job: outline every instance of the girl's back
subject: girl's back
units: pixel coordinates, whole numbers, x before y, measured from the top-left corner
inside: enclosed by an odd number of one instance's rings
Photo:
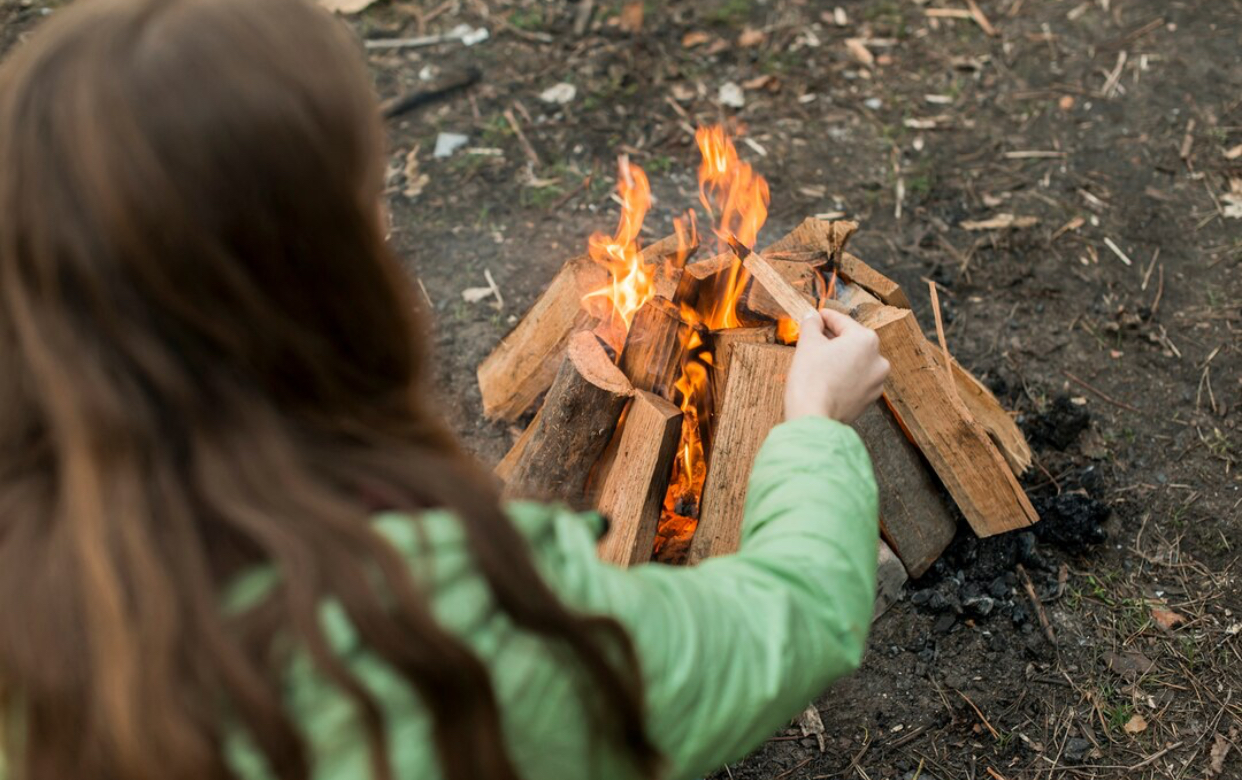
[[[833,679],[859,663],[874,583],[875,492],[865,452],[851,429],[820,416],[778,427],[754,467],[742,553],[689,570],[606,568],[592,555],[599,520],[529,503],[502,510],[491,482],[458,448],[426,401],[421,326],[406,277],[383,243],[379,205],[385,160],[377,106],[355,42],[342,24],[303,0],[87,0],[59,13],[0,67],[0,605],[0,777],[9,780],[171,780],[442,777],[452,779],[691,777],[747,750]],[[846,325],[827,323],[839,336],[798,350],[806,371],[817,351],[835,349],[844,375],[867,378],[851,402],[878,394],[876,347]]]

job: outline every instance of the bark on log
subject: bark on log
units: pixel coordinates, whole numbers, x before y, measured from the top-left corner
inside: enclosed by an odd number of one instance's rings
[[[551,384],[556,375],[570,337],[574,333],[593,327],[595,319],[580,306],[583,296],[608,285],[608,271],[585,255],[570,260],[560,269],[545,291],[517,325],[478,367],[477,378],[483,400],[484,413],[490,418],[511,421],[521,416]],[[695,246],[678,251],[678,238],[669,236],[646,247],[643,251],[644,262],[656,264],[655,282],[657,293],[669,298],[674,294],[681,279],[685,258],[694,252]]]
[[[948,388],[944,371],[909,310],[884,307],[865,307],[859,319],[879,335],[881,353],[890,361],[891,369],[885,385],[885,394],[895,413],[938,475],[977,535],[984,537],[1031,525],[1039,519],[1004,458],[981,425],[974,420],[966,406]]]
[[[919,577],[935,562],[954,537],[956,522],[946,503],[943,489],[929,471],[922,456],[903,430],[882,399],[865,412],[853,425],[866,445],[871,458],[879,491],[880,526],[884,538],[912,577]]]
[[[650,560],[665,495],[680,437],[682,414],[677,407],[657,395],[639,390],[631,401],[617,434],[618,444],[615,454],[602,478],[597,508],[610,522],[609,532],[599,544],[598,553],[601,558],[621,566],[630,566]]]
[[[736,551],[740,543],[742,516],[750,473],[759,448],[769,431],[782,419],[784,387],[794,349],[785,346],[764,344],[740,344],[734,349],[729,370],[729,381],[720,415],[720,422],[712,445],[698,523],[688,556],[688,562],[694,564],[707,558]]]
[[[613,434],[619,417],[634,389],[592,334],[580,332],[572,337],[563,361],[543,406],[531,424],[529,435],[511,468],[504,491],[504,497],[563,501],[577,508],[584,507],[586,483],[592,470]]]
[[[682,320],[677,306],[667,299],[657,296],[648,301],[634,316],[620,361],[620,368],[636,389],[653,393],[667,400],[672,398],[674,384],[680,373],[680,356],[689,334],[689,326]]]

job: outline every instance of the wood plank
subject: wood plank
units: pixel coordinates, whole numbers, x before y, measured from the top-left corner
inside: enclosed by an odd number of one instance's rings
[[[672,399],[673,387],[681,372],[680,357],[689,336],[689,326],[682,320],[677,306],[667,299],[657,296],[648,301],[635,315],[629,331],[619,365],[636,389],[647,391],[666,399]]]
[[[956,394],[949,392],[942,367],[938,369],[935,355],[910,311],[893,307],[863,307],[859,320],[879,334],[881,353],[889,360],[891,368],[885,387],[885,395],[894,411],[955,501],[978,536],[988,536],[1028,526],[1038,521],[1038,516],[1002,455]]]
[[[682,413],[676,406],[657,395],[639,390],[631,401],[617,435],[619,441],[616,454],[602,480],[598,508],[610,521],[610,530],[597,549],[601,558],[621,566],[630,566],[650,559],[681,431]]]
[[[775,258],[764,252],[763,257],[774,270],[787,281],[809,301],[815,303],[823,298],[827,288],[820,271],[828,266],[829,260],[821,253],[816,253],[818,259],[810,261],[803,261]],[[743,297],[743,303],[747,311],[775,320],[788,316],[785,310],[772,296],[765,285],[752,281]]]
[[[503,495],[507,499],[517,498],[565,502],[576,508],[585,507],[585,489],[591,472],[613,435],[617,422],[633,391],[629,381],[611,361],[600,342],[591,333],[578,333],[571,337],[567,352],[543,406],[531,424],[529,436],[508,473]]]
[[[882,539],[879,543],[877,567],[877,591],[873,613],[873,622],[883,614],[900,599],[904,586],[908,579],[908,574],[902,563]]]
[[[736,552],[740,543],[742,516],[749,477],[757,453],[768,432],[783,419],[783,400],[785,383],[794,349],[786,346],[763,344],[738,344],[734,350],[729,371],[729,379],[718,427],[712,445],[698,523],[688,556],[688,562],[692,564],[714,556]]]
[[[943,489],[930,471],[922,455],[910,440],[882,399],[869,409],[852,425],[866,445],[870,455],[879,491],[880,526],[884,538],[912,577],[918,578],[936,561],[955,536],[956,522],[947,503]]]

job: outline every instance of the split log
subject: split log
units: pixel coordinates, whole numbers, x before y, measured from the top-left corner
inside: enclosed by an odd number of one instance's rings
[[[711,313],[709,307],[715,303],[711,292],[724,286],[727,275],[738,259],[731,253],[724,253],[685,266],[672,300],[696,310],[701,319],[707,320]]]
[[[683,415],[677,407],[659,396],[639,390],[631,401],[616,437],[619,441],[615,454],[602,477],[597,509],[611,522],[609,532],[599,544],[598,552],[602,559],[625,567],[649,561],[680,437]]]
[[[877,591],[872,621],[876,620],[894,604],[899,600],[904,586],[908,579],[908,574],[901,562],[882,539],[879,543],[877,567]]]
[[[586,486],[590,473],[612,437],[618,420],[633,391],[629,381],[611,361],[600,342],[591,333],[578,333],[571,338],[566,354],[543,406],[531,423],[529,436],[508,473],[503,497],[563,501],[577,508],[583,507]]]
[[[494,473],[504,482],[507,482],[514,468],[521,458],[525,448],[529,443],[534,427],[533,425],[529,425],[516,440],[510,449],[494,469]]]
[[[735,552],[740,544],[742,516],[750,472],[759,449],[770,430],[782,420],[784,387],[794,350],[787,346],[762,344],[738,344],[733,351],[729,371],[729,379],[718,427],[711,450],[698,523],[687,559],[692,565],[707,558]]]
[[[953,375],[958,395],[973,417],[987,432],[1006,460],[1014,474],[1020,478],[1030,467],[1034,459],[1029,444],[1013,417],[1002,407],[995,395],[970,372],[960,365],[956,359],[951,357]],[[939,370],[943,371],[943,355],[934,347],[930,347],[938,362]]]
[[[904,292],[897,283],[873,268],[849,252],[843,252],[838,266],[840,274],[845,278],[856,283],[873,294],[885,304],[899,308],[910,309],[911,305]]]
[[[891,368],[885,387],[885,395],[902,424],[933,468],[976,533],[983,537],[1028,526],[1038,521],[1038,516],[1005,460],[981,425],[976,422],[963,402],[947,387],[943,368],[938,367],[935,353],[924,337],[911,311],[887,306],[865,308],[859,319],[879,335],[881,352],[890,362]]]
[[[653,393],[665,399],[671,399],[674,385],[680,373],[680,357],[689,335],[689,326],[682,320],[677,306],[667,299],[657,296],[648,301],[634,316],[620,361],[620,368],[636,389]]]
[[[517,325],[479,366],[477,374],[485,416],[510,422],[521,416],[553,382],[571,334],[594,327],[594,318],[582,309],[582,297],[608,285],[608,271],[585,255],[570,260],[560,269],[545,291]],[[671,235],[643,249],[644,262],[657,265],[655,282],[658,293],[670,298],[680,281],[685,259],[696,247],[678,248],[678,239]]]
[[[817,312],[816,304],[803,292],[797,289],[765,258],[757,253],[751,253],[745,258],[744,265],[750,272],[755,280],[765,288],[775,302],[796,322],[800,322]]]
[[[853,425],[868,449],[878,485],[881,530],[884,538],[912,577],[918,578],[936,561],[955,536],[956,522],[946,503],[942,488],[930,473],[923,458],[882,399],[866,411]]]
[[[728,374],[735,348],[741,344],[773,344],[776,340],[776,326],[771,324],[761,326],[738,328],[720,329],[711,331],[710,336],[712,347],[712,364],[711,369],[712,385],[720,395],[716,398],[718,406],[723,404],[723,395],[727,387]]]

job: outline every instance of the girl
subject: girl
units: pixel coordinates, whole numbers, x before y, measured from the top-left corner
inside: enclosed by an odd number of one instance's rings
[[[408,279],[382,240],[380,209],[384,159],[377,105],[355,42],[343,26],[304,0],[88,0],[57,13],[0,70],[0,750],[6,780],[289,780],[690,778],[745,754],[861,658],[871,610],[877,533],[876,492],[866,452],[847,423],[877,397],[887,369],[872,333],[832,313],[804,323],[786,399],[787,422],[773,431],[753,468],[741,553],[692,568],[611,569],[593,556],[600,519],[532,503],[502,508],[488,478],[458,447],[426,400],[426,353]]]

